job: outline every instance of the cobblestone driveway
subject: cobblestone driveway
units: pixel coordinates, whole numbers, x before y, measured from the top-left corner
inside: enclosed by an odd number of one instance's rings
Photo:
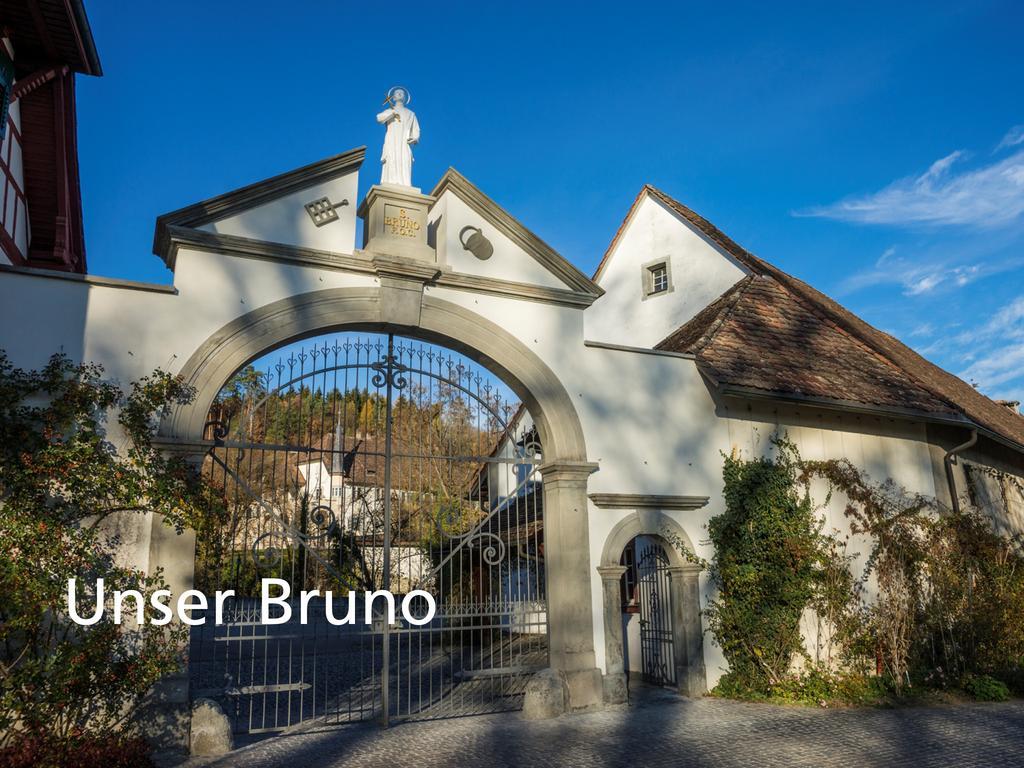
[[[823,710],[757,705],[712,699],[688,700],[672,696],[661,696],[630,707],[539,722],[525,721],[516,713],[397,725],[386,732],[368,723],[327,732],[280,736],[240,748],[226,758],[191,759],[186,767],[253,768],[284,766],[291,768],[404,768],[480,766],[548,766],[566,768],[573,766],[723,766],[918,766],[1024,766],[1024,702],[881,710]]]

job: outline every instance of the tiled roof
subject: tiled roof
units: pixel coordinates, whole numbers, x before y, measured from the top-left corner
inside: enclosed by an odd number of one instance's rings
[[[693,353],[701,369],[716,383],[789,395],[912,410],[944,416],[961,417],[1024,450],[1024,418],[978,392],[975,388],[930,362],[890,335],[879,331],[824,294],[746,251],[704,218],[653,187],[645,186],[639,196],[650,194],[678,214],[752,273],[655,347],[659,349]]]
[[[918,384],[894,364],[839,328],[836,324],[797,299],[771,277],[752,274],[660,344],[658,348],[695,354],[702,370],[716,382],[798,396],[849,401],[871,405],[947,414],[956,413],[956,408]]]

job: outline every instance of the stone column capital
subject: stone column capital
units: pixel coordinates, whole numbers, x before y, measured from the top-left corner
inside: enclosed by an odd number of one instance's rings
[[[600,467],[596,462],[574,461],[554,461],[541,465],[538,469],[545,483],[560,483],[564,482],[585,484],[590,475]]]
[[[197,467],[201,466],[204,458],[215,442],[204,440],[185,440],[163,437],[155,437],[152,442],[153,447],[157,449],[167,458],[179,458]]]
[[[619,581],[628,568],[622,565],[602,565],[597,567],[597,570],[604,581]]]

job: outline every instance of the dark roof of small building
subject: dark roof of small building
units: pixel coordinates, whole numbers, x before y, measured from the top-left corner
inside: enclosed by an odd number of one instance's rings
[[[102,70],[91,30],[82,0],[14,0],[3,4],[1,23],[11,28],[18,78],[40,68],[60,64],[68,66],[72,71],[90,75],[102,75]]]
[[[716,384],[763,391],[775,395],[863,404],[963,420],[1024,451],[1024,418],[977,391],[974,387],[935,365],[887,333],[878,330],[824,294],[745,250],[703,217],[650,185],[643,187],[634,206],[648,193],[677,213],[715,245],[744,266],[751,273],[655,347],[659,349],[693,354],[700,369]]]

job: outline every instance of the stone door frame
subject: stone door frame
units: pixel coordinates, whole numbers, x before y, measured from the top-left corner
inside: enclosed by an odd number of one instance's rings
[[[703,631],[700,605],[699,566],[685,559],[675,544],[681,544],[691,552],[695,551],[688,535],[678,523],[659,509],[641,508],[634,511],[618,522],[607,537],[598,568],[602,582],[606,670],[604,682],[606,702],[621,703],[627,699],[627,682],[624,664],[624,646],[620,581],[627,567],[620,564],[623,550],[636,536],[648,536],[662,541],[671,564],[669,568],[673,630],[673,644],[679,693],[688,696],[702,696],[707,689],[703,649]]]

